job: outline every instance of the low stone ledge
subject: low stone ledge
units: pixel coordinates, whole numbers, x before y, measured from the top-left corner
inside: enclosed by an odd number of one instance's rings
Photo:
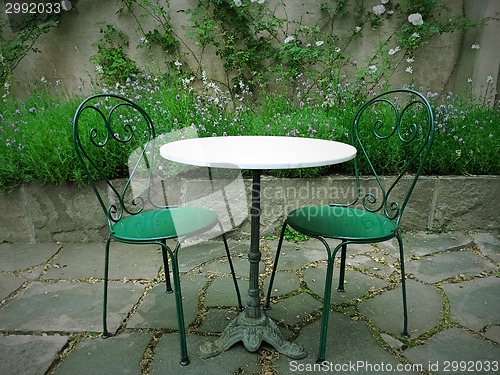
[[[37,183],[30,183],[19,187],[11,192],[0,195],[0,207],[3,219],[0,228],[0,241],[29,243],[58,241],[65,242],[95,242],[104,241],[107,235],[106,220],[91,187],[81,187],[74,184],[56,185],[44,185]],[[400,226],[406,230],[423,230],[428,227],[437,226],[445,227],[459,231],[482,230],[500,230],[500,211],[497,201],[500,191],[500,176],[421,176],[407,206]],[[349,176],[326,176],[312,179],[284,179],[269,177],[262,177],[261,199],[261,235],[270,235],[277,234],[286,213],[295,208],[312,204],[347,203],[355,196],[354,178]],[[244,220],[246,212],[239,212],[250,203],[251,185],[250,180],[244,180],[247,204],[242,196],[238,196],[238,212],[233,212],[232,216],[240,216],[236,226],[230,233],[230,237],[239,238],[248,238],[250,233],[250,221],[248,216]],[[195,196],[202,193],[207,186],[201,183],[199,187],[192,181],[183,181],[178,188]],[[366,184],[364,193],[372,193],[378,197],[374,178],[367,177],[363,179]],[[403,186],[412,182],[410,176],[403,178]],[[393,194],[397,197],[400,193],[396,190]]]

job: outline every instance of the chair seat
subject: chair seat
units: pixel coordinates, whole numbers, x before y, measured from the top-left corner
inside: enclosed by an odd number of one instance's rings
[[[364,210],[349,207],[331,206],[310,206],[297,209],[289,213],[287,217],[287,221],[290,226],[296,230],[308,235],[347,240],[366,242],[373,240],[378,241],[394,237],[396,229],[396,224],[384,216]]]
[[[214,227],[218,221],[216,213],[208,209],[193,207],[177,207],[160,210],[148,211],[127,217],[121,220],[112,226],[113,237],[119,240],[134,241],[144,241],[166,239],[202,233]]]

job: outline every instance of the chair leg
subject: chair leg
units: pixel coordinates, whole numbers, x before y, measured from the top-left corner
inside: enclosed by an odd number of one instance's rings
[[[278,262],[284,236],[287,224],[286,219],[283,224],[277,249],[272,271],[266,299],[266,302],[263,308],[266,310],[270,309],[270,299],[273,283],[274,283],[275,273],[277,269]]]
[[[170,276],[170,272],[168,262],[168,254],[164,247],[162,247],[162,253],[164,266],[165,276],[166,288],[166,292],[167,294],[171,294],[173,292],[171,284]],[[166,240],[162,240],[161,242],[165,245],[166,245]]]
[[[328,244],[323,238],[317,237],[325,246],[328,253],[328,258],[327,271],[326,275],[324,296],[321,325],[319,348],[318,353],[318,357],[316,363],[320,364],[325,361],[326,344],[328,329],[329,315],[331,295],[333,272],[335,255],[341,246],[346,246],[346,244],[342,243],[337,246],[332,253]]]
[[[180,282],[178,263],[177,258],[178,251],[181,242],[179,240],[173,253],[171,253],[167,245],[162,243],[163,249],[164,251],[168,251],[171,256],[172,272],[173,276],[174,292],[176,303],[178,326],[180,341],[180,345],[181,359],[180,364],[183,366],[189,365],[190,361],[188,357],[186,336],[185,325],[182,302],[182,298]]]
[[[403,242],[401,237],[398,232],[396,236],[398,241],[400,250],[400,254],[401,276],[402,287],[403,307],[403,311],[404,319],[403,330],[402,335],[408,337],[409,337],[408,328],[408,317],[407,306],[406,293],[405,270],[404,261]]]
[[[238,308],[240,312],[244,310],[244,307],[241,300],[241,296],[234,269],[226,237],[224,233],[222,231],[222,236],[230,269],[232,276],[237,296],[238,304]],[[221,224],[219,221],[219,226],[221,230],[223,229]]]
[[[107,314],[108,280],[109,258],[109,251],[111,238],[108,238],[105,249],[105,253],[104,276],[104,280],[103,303],[103,331],[102,338],[107,338],[113,335],[108,332],[107,325]]]
[[[347,244],[342,245],[341,258],[340,272],[339,281],[339,285],[337,289],[340,292],[345,292],[344,286],[345,282],[345,268],[346,260]]]

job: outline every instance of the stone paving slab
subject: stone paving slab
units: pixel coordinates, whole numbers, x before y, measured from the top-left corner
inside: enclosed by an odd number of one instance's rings
[[[4,243],[0,245],[0,259],[2,260],[0,264],[0,270],[10,272],[25,270],[47,262],[47,260],[57,253],[61,249],[59,245],[52,243],[28,244],[18,244]]]
[[[413,347],[403,352],[403,354],[410,362],[422,364],[426,371],[431,371],[433,375],[450,374],[498,374],[500,370],[498,362],[500,358],[500,348],[490,343],[480,339],[457,328],[450,328],[450,329],[440,332],[430,338],[426,344]],[[492,365],[493,361],[497,361],[496,369],[494,364]],[[490,370],[487,370],[487,362],[489,362]],[[461,371],[460,367],[461,365],[466,365]]]
[[[450,301],[451,311],[452,318],[461,324],[474,330],[479,331],[489,324],[500,324],[500,277],[489,276],[491,277],[472,280],[454,284],[449,284],[442,286]]]
[[[293,325],[307,318],[308,315],[317,310],[322,308],[322,303],[307,293],[301,293],[285,299],[284,299],[270,305],[271,309],[266,311],[266,315],[278,321]]]
[[[386,372],[397,374],[418,374],[414,371],[397,371],[397,366],[401,364],[397,357],[384,349],[380,345],[375,339],[365,323],[361,321],[352,319],[340,313],[331,312],[329,321],[326,352],[324,368],[313,367],[318,357],[318,345],[320,333],[320,319],[303,327],[298,337],[294,342],[303,346],[307,352],[306,358],[299,360],[294,360],[281,355],[272,366],[279,374],[310,374],[317,373],[366,374],[387,373],[380,370],[383,363],[387,370],[390,366],[393,371]]]
[[[87,283],[69,282],[64,281],[55,283],[35,282],[29,285],[0,309],[0,330],[27,332],[41,331],[46,332],[76,332],[81,331],[102,332],[102,300],[103,286],[102,282],[91,284]],[[108,298],[108,324],[110,332],[116,330],[122,321],[143,293],[144,288],[141,284],[110,282]]]
[[[421,257],[420,259],[410,261],[406,263],[406,270],[407,274],[412,274],[418,279],[427,283],[435,283],[450,278],[456,277],[461,275],[470,277],[475,276],[484,271],[489,271],[497,268],[491,261],[475,254],[471,251],[447,251],[438,253],[432,256]]]
[[[421,283],[414,280],[407,280],[406,285],[407,293],[408,315],[408,329],[410,336],[414,338],[419,336],[437,326],[442,318],[441,314],[443,303],[443,298],[435,288]],[[374,323],[379,328],[396,336],[400,335],[403,329],[402,287],[400,286],[395,289],[383,293],[363,302],[359,303],[359,307],[360,313],[364,315]]]
[[[187,339],[188,355],[191,362],[188,366],[182,366],[179,364],[180,360],[179,341],[178,334],[172,333],[170,334],[164,334],[160,339],[156,347],[154,359],[151,368],[151,375],[167,374],[192,375],[208,374],[233,375],[240,369],[245,369],[245,374],[250,374],[259,372],[261,368],[256,353],[251,353],[246,350],[241,343],[237,343],[227,351],[209,359],[201,359],[197,354],[199,346],[207,341],[212,341],[216,338],[196,335],[189,335]]]
[[[59,254],[42,278],[47,279],[58,279],[75,280],[93,277],[102,280],[104,272],[105,243],[71,243],[69,244],[64,244]],[[109,276],[109,280],[132,279],[151,279],[155,277],[163,264],[162,256],[158,246],[150,245],[134,245],[112,242],[110,247]]]
[[[411,255],[422,256],[432,254],[443,251],[457,250],[468,247],[473,246],[473,241],[472,237],[466,234],[458,233],[451,233],[429,234],[420,232],[409,235],[403,237],[403,246],[405,255],[407,258],[413,256]]]
[[[4,299],[21,287],[21,286],[28,280],[22,277],[9,274],[0,274],[0,302]]]
[[[500,235],[491,233],[478,233],[473,235],[474,241],[479,248],[483,254],[487,256],[495,262],[500,263]]]
[[[207,290],[205,295],[204,304],[207,307],[223,307],[238,306],[238,302],[233,279],[231,278],[215,278]],[[246,301],[249,282],[244,280],[237,280],[243,305]]]
[[[44,374],[49,368],[68,341],[68,336],[57,336],[10,335],[12,336],[0,336],[0,374],[9,375],[35,375]]]
[[[213,240],[215,241],[203,241],[199,243],[191,244],[185,244],[180,248],[178,257],[179,265],[179,272],[188,272],[199,266],[215,259],[226,257],[226,253],[223,242]],[[236,259],[240,256],[247,256],[249,249],[249,241],[232,241],[229,247],[232,258]]]
[[[292,292],[299,289],[300,285],[300,281],[298,275],[294,272],[288,272],[276,272],[273,283],[273,288],[271,294],[272,297],[281,296]],[[264,285],[264,295],[267,296],[271,275],[270,275],[265,278]]]
[[[166,294],[165,283],[160,283],[149,290],[143,301],[134,313],[128,323],[128,328],[161,328],[178,329],[175,297],[174,293]],[[198,308],[198,296],[200,289],[207,283],[207,277],[196,275],[181,275],[181,291],[183,299],[183,307],[185,323],[186,327],[196,319]]]
[[[6,263],[0,263],[0,296],[7,296],[0,304],[0,359],[4,351],[1,344],[14,333],[19,337],[42,338],[63,337],[62,343],[28,346],[17,358],[28,355],[43,358],[49,354],[53,369],[46,373],[51,363],[37,367],[35,374],[48,375],[115,373],[146,374],[268,374],[271,369],[278,375],[314,373],[301,365],[314,365],[317,355],[324,281],[326,252],[319,241],[312,239],[304,242],[284,243],[274,289],[272,309],[265,313],[277,321],[284,337],[306,347],[308,356],[291,367],[292,360],[276,353],[266,342],[256,353],[248,353],[240,343],[221,355],[205,360],[198,358],[197,353],[200,343],[214,340],[237,315],[236,298],[222,241],[216,240],[192,244],[181,248],[179,255],[184,312],[189,329],[188,346],[191,364],[185,368],[179,365],[179,346],[174,294],[165,294],[165,283],[157,276],[162,264],[161,253],[154,247],[143,246],[142,252],[135,252],[133,246],[121,253],[120,244],[116,244],[117,280],[110,283],[108,320],[112,331],[123,325],[116,337],[104,340],[91,338],[86,332],[99,333],[102,329],[102,268],[104,244],[97,244],[93,250],[82,244],[43,244],[44,256],[31,260],[28,254],[37,247],[21,246],[18,254],[14,245],[6,252],[0,244],[0,254],[7,257]],[[404,233],[407,271],[413,273],[408,282],[409,326],[411,337],[405,340],[399,336],[403,326],[401,285],[397,274],[399,253],[395,239],[378,244],[348,246],[346,293],[337,293],[338,267],[334,271],[332,309],[339,309],[338,304],[348,302],[348,309],[343,314],[331,311],[326,359],[334,365],[359,363],[355,373],[383,373],[380,365],[389,363],[393,374],[400,363],[429,365],[446,359],[456,346],[464,359],[468,347],[475,347],[470,352],[498,356],[500,337],[499,265],[495,263],[497,233],[476,235]],[[230,240],[230,244],[244,304],[247,298],[249,241]],[[272,263],[278,240],[262,240],[261,245],[262,257],[260,286],[267,290],[269,275],[262,274]],[[445,294],[448,298],[452,322],[459,327],[443,329],[441,313],[446,310]],[[416,374],[415,368],[407,368],[400,374]],[[70,349],[59,363],[58,357]],[[430,285],[437,277],[439,285]],[[354,373],[350,369],[336,373]],[[476,355],[472,360],[481,361]]]
[[[81,342],[61,364],[55,371],[55,375],[94,375],[98,374],[115,375],[129,374],[130,375],[141,375],[140,363],[152,337],[151,333],[133,332],[124,332],[116,336],[105,339],[99,338],[88,338]]]
[[[335,267],[332,285],[331,300],[331,304],[340,304],[358,298],[366,293],[370,290],[374,290],[383,288],[389,285],[387,281],[352,270],[346,270],[344,281],[344,292],[340,292],[337,290],[339,281],[339,275],[340,271],[338,267]],[[317,295],[323,298],[325,289],[326,271],[326,264],[324,263],[315,268],[312,267],[304,270],[304,280],[309,288]]]

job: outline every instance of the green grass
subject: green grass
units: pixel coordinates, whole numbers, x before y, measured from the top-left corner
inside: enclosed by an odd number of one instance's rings
[[[199,136],[248,135],[274,135],[312,137],[348,142],[348,131],[360,101],[349,97],[344,90],[341,98],[332,94],[332,88],[324,91],[302,90],[298,87],[293,90],[293,101],[291,95],[263,94],[257,95],[244,85],[232,88],[231,92],[219,89],[213,84],[206,84],[202,92],[191,91],[180,83],[151,78],[137,79],[111,91],[129,97],[145,108],[155,123],[157,134],[169,133],[173,130],[189,127],[198,132]],[[21,102],[11,97],[0,104],[0,189],[31,181],[56,183],[75,182],[80,183],[85,180],[74,153],[71,135],[72,118],[83,97],[66,99],[38,91]],[[425,169],[426,174],[466,175],[471,174],[500,174],[500,117],[498,106],[493,108],[480,106],[453,96],[441,98],[431,98],[431,103],[435,113],[436,134],[432,152]],[[379,156],[373,160],[375,167],[383,173],[392,173],[404,155],[399,147],[386,147],[378,151]],[[330,168],[311,168],[307,169],[273,172],[277,176],[308,177],[331,172]],[[126,156],[115,159],[109,167],[109,178],[119,174],[126,164]],[[350,173],[349,163],[335,167],[335,172]],[[330,105],[332,96],[336,97],[334,105]]]

